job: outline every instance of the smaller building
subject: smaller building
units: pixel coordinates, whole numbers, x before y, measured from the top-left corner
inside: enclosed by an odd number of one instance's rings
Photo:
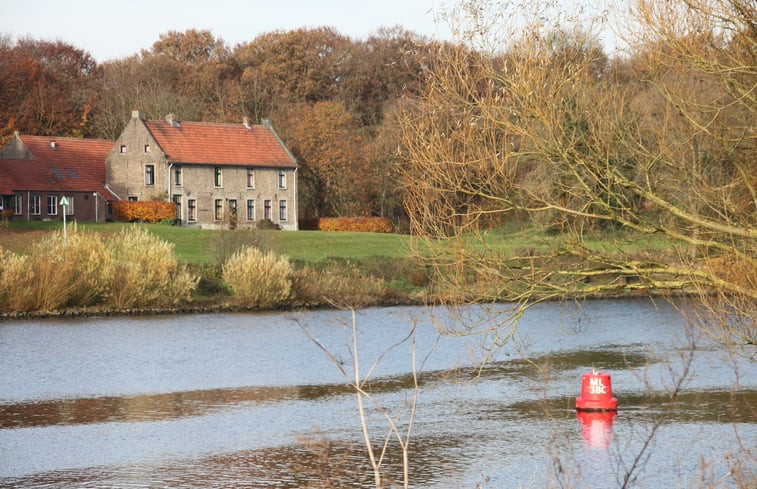
[[[240,124],[183,122],[170,113],[164,120],[146,120],[140,111],[132,111],[132,117],[106,158],[106,180],[113,193],[121,200],[170,200],[177,205],[177,218],[183,225],[196,226],[212,229],[230,226],[253,227],[263,220],[270,221],[286,230],[298,230],[297,209],[297,162],[267,119],[260,125],[251,125],[246,117]]]
[[[0,209],[5,217],[14,220],[63,220],[64,207],[59,204],[64,196],[68,204],[65,208],[66,218],[92,222],[102,222],[112,217],[109,203],[116,199],[105,184],[105,157],[113,146],[113,142],[105,140],[22,135],[17,132],[0,152]]]

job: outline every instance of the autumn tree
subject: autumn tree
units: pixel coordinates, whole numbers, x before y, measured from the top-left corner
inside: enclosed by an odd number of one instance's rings
[[[757,84],[755,10],[749,2],[708,0],[677,2],[637,0],[628,12],[636,19],[623,24],[635,28],[633,45],[634,83],[620,83],[597,44],[589,22],[562,17],[545,26],[544,19],[558,8],[550,4],[505,13],[492,2],[464,2],[464,8],[455,13],[463,45],[440,49],[427,70],[425,91],[406,106],[401,122],[406,202],[414,232],[425,238],[418,254],[435,270],[436,283],[444,285],[450,301],[511,301],[510,315],[491,329],[494,344],[506,340],[526,307],[545,299],[633,290],[698,292],[705,331],[730,344],[754,344],[757,338],[754,321],[757,313],[757,140],[755,91]],[[489,231],[507,222],[520,220],[559,233],[561,246],[515,250],[488,237]],[[618,241],[607,238],[607,229],[623,230]],[[604,246],[590,244],[599,237]]]
[[[70,136],[80,137],[92,134],[93,128],[90,113],[97,100],[98,95],[95,84],[100,68],[90,54],[61,41],[39,41],[31,39],[21,39],[14,43],[6,38],[0,45],[0,116],[6,133],[0,136],[6,136],[14,130],[30,134]]]
[[[284,137],[300,163],[300,207],[305,214],[314,217],[363,215],[369,213],[367,195],[373,177],[362,149],[365,144],[359,120],[338,102],[323,101],[312,104],[300,104],[292,107],[281,128]]]

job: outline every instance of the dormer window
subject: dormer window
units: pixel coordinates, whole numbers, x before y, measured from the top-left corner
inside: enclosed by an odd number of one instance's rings
[[[120,154],[126,154],[127,150],[127,148],[125,144],[121,144],[120,147]]]

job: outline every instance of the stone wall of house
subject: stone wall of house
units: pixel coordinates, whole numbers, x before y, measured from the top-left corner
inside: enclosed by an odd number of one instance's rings
[[[292,169],[285,169],[284,188],[279,187],[279,168],[196,165],[181,165],[180,185],[177,185],[176,165],[171,165],[170,192],[172,201],[179,203],[182,222],[189,225],[201,225],[206,228],[221,228],[229,225],[231,207],[236,206],[236,226],[241,227],[252,227],[258,221],[266,217],[266,200],[270,203],[269,217],[272,222],[288,230],[297,230],[295,197],[296,193],[296,172]],[[190,200],[194,201],[195,221],[190,220]],[[216,168],[221,170],[221,185],[216,187]],[[248,187],[248,170],[253,170],[252,185]],[[252,201],[252,214],[248,212],[248,201]],[[282,200],[284,204],[284,219],[282,219]],[[220,213],[215,211],[220,200]]]
[[[157,143],[147,129],[143,122],[141,113],[135,111],[111,150],[106,159],[106,181],[110,189],[122,200],[134,199],[139,200],[164,200],[168,197],[165,158]],[[153,165],[153,185],[146,185],[146,165]]]

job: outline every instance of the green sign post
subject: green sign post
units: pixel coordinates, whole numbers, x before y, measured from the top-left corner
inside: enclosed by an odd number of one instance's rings
[[[65,196],[63,196],[60,201],[60,204],[63,208],[63,232],[64,242],[65,244],[67,239],[66,232],[66,221],[67,207],[69,203]]]

